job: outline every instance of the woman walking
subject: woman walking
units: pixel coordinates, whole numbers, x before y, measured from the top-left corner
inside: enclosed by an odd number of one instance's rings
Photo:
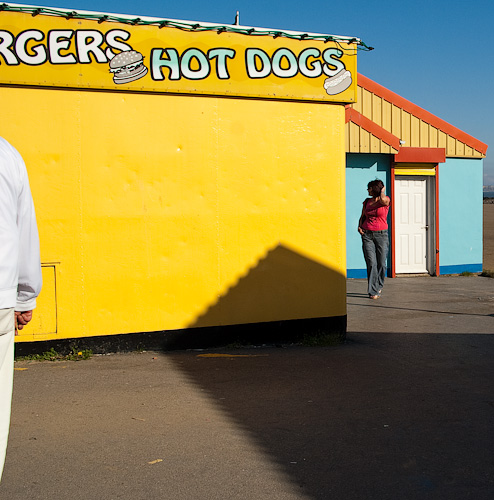
[[[371,299],[378,299],[381,294],[384,283],[384,279],[386,274],[388,246],[389,246],[387,217],[390,204],[390,198],[385,195],[385,188],[384,183],[377,179],[368,183],[368,192],[370,197],[364,200],[362,214],[359,220],[358,231],[362,237],[362,241],[363,251],[367,269],[368,289],[368,294]]]

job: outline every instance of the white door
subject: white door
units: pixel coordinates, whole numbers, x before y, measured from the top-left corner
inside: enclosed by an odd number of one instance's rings
[[[395,182],[395,273],[427,273],[427,268],[427,187],[425,178],[411,176],[407,177],[396,176]]]

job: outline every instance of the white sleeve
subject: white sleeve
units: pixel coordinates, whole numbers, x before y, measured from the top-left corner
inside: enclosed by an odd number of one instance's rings
[[[16,311],[27,311],[36,308],[36,298],[40,293],[42,284],[42,280],[40,258],[40,246],[33,200],[30,189],[28,177],[25,165],[19,154],[18,156],[20,173],[21,187],[18,202],[17,220],[19,240],[19,272]]]

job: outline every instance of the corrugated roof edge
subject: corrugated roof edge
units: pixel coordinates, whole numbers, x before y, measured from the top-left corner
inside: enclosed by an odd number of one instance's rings
[[[359,86],[377,95],[387,101],[408,112],[419,119],[440,130],[446,134],[456,139],[479,152],[485,156],[488,145],[473,137],[454,126],[427,111],[370,79],[359,73],[357,81]]]
[[[351,107],[351,105],[347,105],[345,111],[345,123],[351,122],[358,126],[362,127],[365,130],[397,151],[400,151],[400,140],[399,138],[383,128]]]
[[[284,33],[295,36],[320,37],[331,37],[339,41],[347,43],[351,41],[367,47],[360,38],[351,36],[334,35],[287,30],[281,29],[234,25],[223,23],[214,23],[186,20],[169,19],[135,15],[79,10],[68,9],[56,7],[47,7],[28,4],[22,4],[3,2],[0,5],[16,8],[37,9],[43,9],[39,14],[54,15],[57,11],[68,15],[75,12],[81,16],[111,16],[133,21],[137,19],[144,22],[153,23],[159,23],[165,21],[188,24],[198,24],[201,26],[215,28],[220,27],[224,27],[241,30],[255,30],[257,34],[265,32],[267,36],[275,32]],[[53,13],[48,12],[53,10]]]

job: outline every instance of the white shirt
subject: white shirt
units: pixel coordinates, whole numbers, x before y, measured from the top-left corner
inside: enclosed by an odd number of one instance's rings
[[[42,284],[38,233],[34,208],[27,172],[24,162],[19,153],[4,139],[0,137],[0,309],[13,308],[17,311],[26,311],[34,309],[36,305],[36,299],[41,289]]]

